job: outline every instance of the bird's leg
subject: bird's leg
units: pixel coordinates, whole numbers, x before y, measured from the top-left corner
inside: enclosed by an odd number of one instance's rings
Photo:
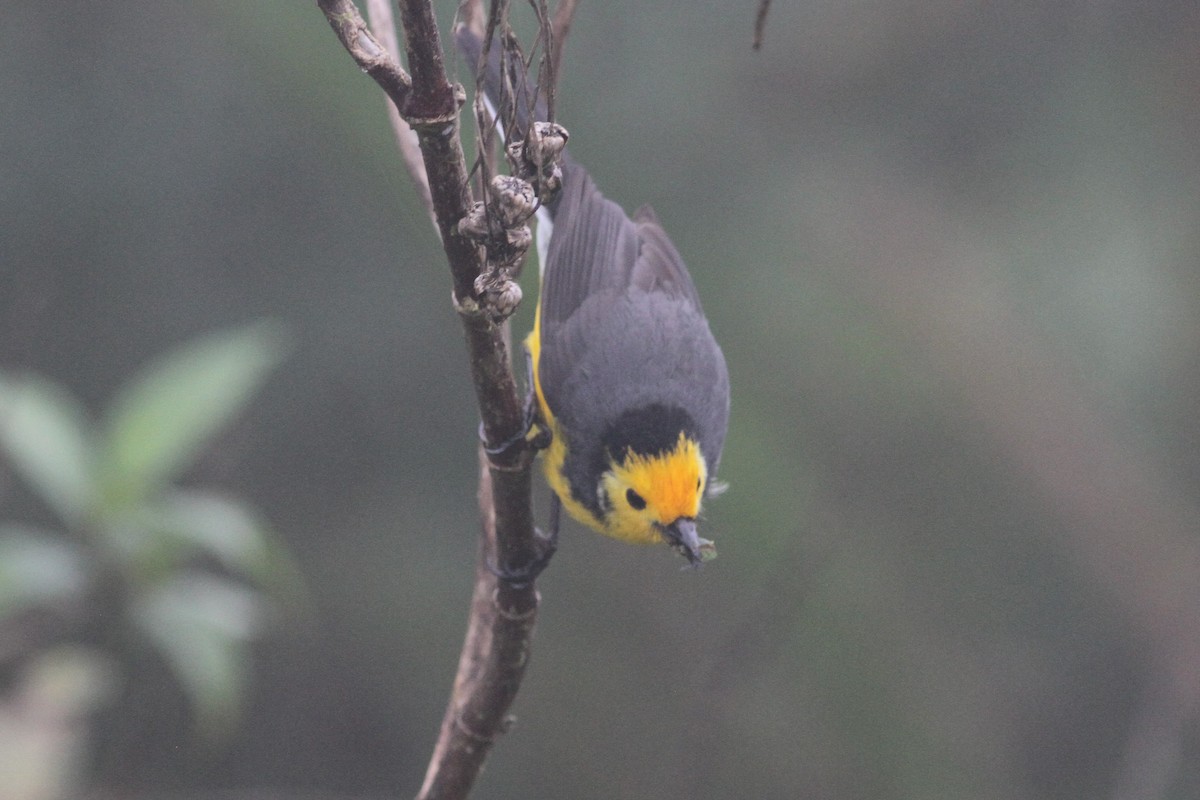
[[[551,434],[547,426],[539,424],[539,412],[536,394],[533,361],[527,348],[525,352],[526,372],[526,391],[524,402],[522,428],[514,436],[495,446],[490,445],[486,437],[482,422],[479,427],[479,436],[486,454],[492,459],[504,461],[514,448],[525,442],[535,451],[542,450],[549,446]]]
[[[536,553],[533,560],[519,567],[499,566],[489,558],[486,563],[487,569],[500,580],[515,588],[523,588],[531,584],[548,565],[557,549],[561,512],[561,502],[556,494],[552,494],[549,532],[544,532],[535,527],[535,545]]]
[[[526,373],[525,378],[526,389],[525,402],[525,416],[526,436],[537,426],[537,431],[529,440],[531,446],[535,451],[545,449],[549,446],[552,435],[547,425],[543,424],[538,425],[539,411],[536,389],[536,382],[532,355],[526,347],[525,354]],[[557,533],[557,506],[554,512],[555,518],[554,526]]]
[[[549,524],[549,531],[544,533],[539,529],[534,529],[547,562],[556,551],[558,544],[562,504],[557,494],[551,493],[551,506]]]
[[[487,567],[498,579],[519,589],[533,582],[549,563],[557,549],[561,517],[561,499],[552,492],[548,532],[535,528],[534,535],[535,554],[532,561],[519,567],[506,566],[502,567],[488,560]],[[527,348],[525,352],[526,372],[526,389],[523,430],[515,437],[495,448],[488,447],[481,424],[480,434],[484,449],[489,458],[505,455],[512,448],[524,442],[535,451],[549,447],[551,436],[548,426],[538,424],[539,412],[536,394],[533,360]],[[530,435],[537,428],[536,434]]]

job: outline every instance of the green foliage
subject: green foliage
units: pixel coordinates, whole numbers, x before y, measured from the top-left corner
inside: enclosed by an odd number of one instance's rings
[[[249,665],[248,644],[259,630],[263,614],[263,604],[257,592],[222,578],[191,572],[185,572],[161,582],[139,596],[131,611],[137,626],[159,649],[190,696],[197,711],[201,732],[210,736],[226,731],[236,719],[238,703]]]
[[[15,467],[49,506],[68,524],[78,524],[95,502],[89,422],[83,408],[74,397],[57,385],[35,376],[12,378],[0,375],[0,442]]]
[[[174,479],[196,456],[200,448],[248,402],[280,357],[282,333],[274,324],[265,323],[248,328],[211,335],[184,347],[151,365],[121,390],[110,407],[100,446],[102,457],[97,473],[107,501],[115,506],[135,504]]]
[[[82,554],[77,547],[48,532],[16,524],[2,524],[0,528],[0,622],[28,609],[67,600],[81,592],[85,585],[87,576]]]
[[[270,598],[296,594],[299,583],[294,566],[276,538],[248,507],[231,497],[172,485],[217,433],[244,409],[283,355],[283,332],[274,324],[262,323],[208,336],[184,346],[149,365],[118,392],[101,423],[93,422],[69,391],[41,377],[0,375],[0,447],[15,471],[61,520],[65,531],[52,532],[14,523],[0,524],[0,629],[13,624],[19,615],[36,608],[52,608],[74,617],[112,613],[95,594],[117,584],[122,623],[141,634],[162,655],[187,693],[203,735],[218,735],[234,723],[249,664],[248,645],[262,628]]]

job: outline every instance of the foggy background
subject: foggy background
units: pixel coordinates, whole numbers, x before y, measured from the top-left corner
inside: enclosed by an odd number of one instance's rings
[[[667,548],[634,548],[566,525],[559,552],[539,583],[543,609],[513,728],[496,746],[474,794],[477,798],[1186,799],[1200,797],[1200,10],[1193,2],[774,2],[760,53],[749,47],[756,3],[582,2],[567,46],[557,114],[601,189],[629,210],[651,202],[689,265],[731,369],[734,408],[721,473],[731,490],[708,505],[702,533],[716,542],[720,558],[693,574]],[[148,360],[197,335],[268,318],[286,326],[290,353],[243,415],[209,447],[183,483],[224,489],[256,508],[286,544],[303,574],[307,602],[281,610],[256,646],[240,725],[219,742],[199,738],[186,700],[160,657],[134,644],[114,654],[121,665],[112,696],[86,719],[82,774],[66,798],[407,798],[418,790],[449,692],[468,610],[476,541],[476,413],[442,251],[394,150],[380,90],[348,58],[313,2],[15,3],[0,11],[0,369],[38,372],[69,387],[95,412]],[[47,521],[47,511],[0,461],[0,519]],[[534,290],[529,281],[516,335],[528,330]],[[455,4],[439,2],[440,25],[448,32]]]

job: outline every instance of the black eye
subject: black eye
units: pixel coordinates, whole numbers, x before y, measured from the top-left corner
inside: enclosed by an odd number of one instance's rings
[[[631,488],[626,491],[626,500],[631,507],[636,510],[642,510],[646,508],[646,502],[643,497]]]

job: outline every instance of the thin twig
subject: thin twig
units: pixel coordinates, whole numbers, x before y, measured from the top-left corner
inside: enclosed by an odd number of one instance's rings
[[[759,50],[762,45],[766,22],[771,0],[761,0],[756,15],[754,27],[753,50]]]
[[[539,39],[543,47],[544,54],[541,60],[538,73],[539,79],[539,89],[545,99],[546,109],[546,121],[554,122],[557,90],[557,70],[558,60],[557,55],[558,45],[549,11],[545,0],[529,0],[535,12],[539,25]]]
[[[387,103],[388,118],[395,136],[397,145],[406,168],[428,212],[432,222],[437,230],[437,220],[432,203],[427,176],[416,133],[401,116],[395,103]],[[367,0],[367,12],[371,31],[383,47],[394,59],[399,57],[399,45],[390,0]]]
[[[412,88],[412,81],[389,52],[377,41],[362,18],[352,0],[318,0],[318,4],[338,38],[359,66],[378,83],[397,108],[404,108]]]
[[[554,52],[551,61],[554,76],[562,76],[560,67],[562,55],[571,26],[576,7],[576,0],[560,0],[552,19],[552,31],[554,46]]]

